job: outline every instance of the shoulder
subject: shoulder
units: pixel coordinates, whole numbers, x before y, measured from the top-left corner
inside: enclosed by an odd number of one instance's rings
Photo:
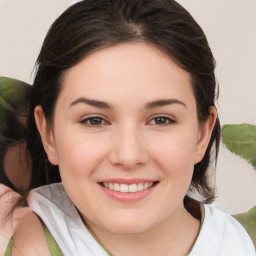
[[[21,218],[15,231],[13,237],[12,255],[14,256],[18,256],[27,255],[25,256],[34,255],[39,255],[46,256],[50,255],[46,241],[43,228],[40,221],[36,215],[32,212],[30,212]]]
[[[205,226],[217,232],[221,232],[224,236],[226,235],[232,238],[236,238],[244,240],[250,240],[249,236],[241,224],[234,218],[229,214],[224,212],[217,208],[213,206],[209,205],[204,205],[205,217]]]
[[[244,229],[240,223],[228,214],[210,205],[202,205],[201,207],[204,212],[204,217],[200,232],[191,256],[196,255],[218,255],[222,256],[226,255],[239,256],[255,256],[255,250],[252,242],[249,236]]]

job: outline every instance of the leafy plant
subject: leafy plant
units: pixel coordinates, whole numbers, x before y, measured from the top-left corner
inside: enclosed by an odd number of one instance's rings
[[[4,77],[0,77],[0,135],[2,135],[2,137],[5,132],[5,131],[10,129],[9,123],[10,123],[13,118],[17,115],[17,116],[21,116],[25,114],[27,103],[27,95],[31,87],[31,86],[24,82],[12,78]],[[12,122],[12,126],[16,125]]]
[[[251,238],[256,248],[256,206],[254,207],[246,213],[239,214],[237,215],[233,215],[243,226],[247,231]]]
[[[256,126],[249,124],[245,124],[224,125],[222,131],[222,139],[224,144],[228,150],[249,162],[256,170]],[[247,231],[251,238],[256,249],[256,206],[250,210],[246,213],[239,214],[234,216],[244,227]]]
[[[256,126],[249,124],[243,123],[245,124],[224,125],[222,131],[222,139],[224,144],[228,150],[246,160],[247,161],[256,169]]]

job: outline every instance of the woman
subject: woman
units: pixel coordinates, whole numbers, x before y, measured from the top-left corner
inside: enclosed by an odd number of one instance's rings
[[[32,176],[29,190],[34,188],[27,199],[29,207],[35,212],[27,215],[20,223],[13,237],[12,255],[116,255],[255,255],[252,243],[243,228],[229,216],[208,205],[214,198],[214,190],[209,179],[209,165],[218,151],[220,127],[215,104],[217,90],[214,73],[215,62],[204,33],[188,12],[174,1],[166,0],[157,1],[135,0],[95,1],[86,0],[78,3],[68,9],[54,22],[47,35],[38,58],[36,75],[30,98],[30,108],[28,145],[32,159]],[[202,199],[202,204],[188,195],[197,192]]]

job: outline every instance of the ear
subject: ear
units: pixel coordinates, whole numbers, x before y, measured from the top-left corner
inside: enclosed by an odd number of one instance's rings
[[[210,114],[206,122],[205,122],[201,124],[199,129],[197,145],[196,149],[195,156],[194,164],[196,164],[202,160],[207,149],[211,136],[217,117],[217,112],[215,107],[213,106],[211,107],[210,108]]]
[[[47,120],[46,119],[43,111],[41,106],[37,106],[35,109],[34,114],[37,127],[38,130],[41,136],[42,142],[45,150],[48,157],[48,160],[54,165],[58,165],[58,159],[56,150],[55,145],[53,133],[52,131],[47,124]]]

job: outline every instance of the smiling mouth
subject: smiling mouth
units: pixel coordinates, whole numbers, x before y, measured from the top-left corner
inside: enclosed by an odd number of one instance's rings
[[[122,184],[116,183],[104,182],[100,182],[100,185],[110,190],[123,193],[132,193],[141,192],[146,190],[154,186],[160,182],[158,181],[154,182],[149,182],[134,184],[126,184],[120,183]]]

